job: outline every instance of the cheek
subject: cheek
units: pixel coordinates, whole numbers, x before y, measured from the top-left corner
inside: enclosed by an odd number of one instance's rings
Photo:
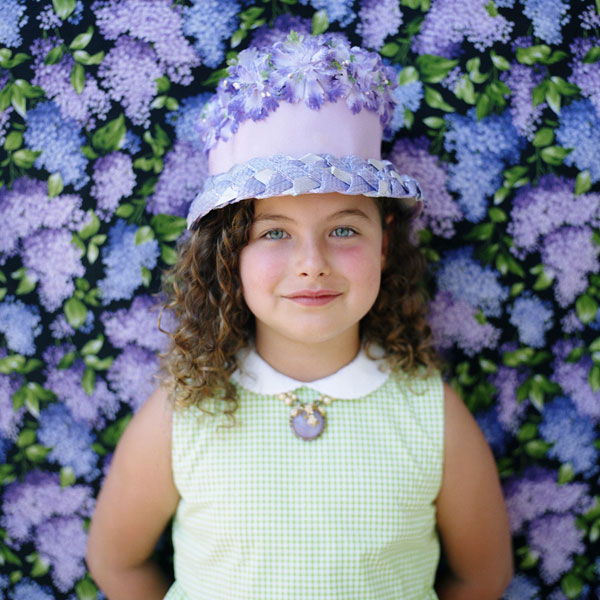
[[[283,253],[250,245],[243,249],[240,256],[240,277],[242,284],[244,295],[255,293],[263,289],[268,289],[274,285],[279,279],[282,273],[285,262]]]

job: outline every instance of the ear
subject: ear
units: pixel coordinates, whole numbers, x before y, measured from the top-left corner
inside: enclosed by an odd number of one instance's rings
[[[393,224],[394,218],[392,214],[388,214],[385,218],[384,229],[383,227],[382,247],[381,262],[381,266],[382,272],[385,268],[387,259],[389,244],[390,236],[393,229]]]

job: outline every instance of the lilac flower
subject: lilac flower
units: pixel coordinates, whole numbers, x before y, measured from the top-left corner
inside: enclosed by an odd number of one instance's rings
[[[49,229],[30,236],[23,241],[23,251],[22,255],[23,263],[28,270],[29,274],[39,281],[39,294],[41,302],[48,311],[52,312],[60,307],[63,301],[71,295],[75,288],[72,278],[81,277],[86,273],[81,261],[81,252],[72,242],[72,233],[65,229]]]
[[[194,47],[207,66],[213,68],[217,67],[224,59],[225,45],[224,40],[228,39],[236,30],[238,26],[238,14],[240,10],[239,2],[235,0],[193,0],[192,6],[186,6],[183,10],[183,23],[182,30],[185,35],[192,37],[196,40]]]
[[[19,178],[14,181],[12,189],[0,188],[0,220],[9,226],[4,228],[3,233],[0,237],[0,264],[4,263],[5,258],[12,255],[18,251],[19,240],[30,235],[43,227],[55,229],[65,227],[75,231],[79,229],[85,224],[87,217],[81,208],[81,198],[74,194],[64,194],[51,199],[47,196],[46,182],[23,178]]]
[[[446,119],[448,130],[445,136],[444,146],[447,151],[456,153],[457,164],[450,164],[448,188],[459,193],[459,203],[465,214],[466,219],[472,222],[478,222],[485,216],[489,198],[501,184],[502,173],[506,165],[518,162],[525,140],[519,136],[513,125],[508,109],[501,115],[491,115],[478,121],[474,109],[470,109],[466,116],[455,114],[448,115]]]
[[[165,157],[164,168],[160,175],[153,194],[147,199],[146,210],[152,214],[165,213],[182,217],[186,215],[190,204],[196,195],[202,188],[204,181],[208,175],[206,155],[187,142],[176,141],[173,147]]]
[[[98,69],[98,73],[111,98],[121,103],[127,116],[136,125],[148,126],[149,122],[151,103],[157,91],[157,85],[156,80],[164,74],[155,52],[149,44],[126,36],[119,37],[114,46],[105,57]]]
[[[492,17],[486,9],[487,4],[486,0],[433,0],[432,5],[426,15],[419,34],[413,39],[412,50],[417,54],[433,54],[449,58],[458,55],[462,41],[465,37],[477,50],[482,51],[491,46],[496,42],[508,43],[513,24],[501,15]]]
[[[149,350],[157,352],[164,350],[168,339],[166,335],[159,331],[158,326],[159,305],[148,295],[138,295],[134,299],[130,307],[121,309],[114,312],[106,311],[101,315],[105,333],[113,346],[117,348],[124,348],[129,344],[134,343]],[[172,326],[172,313],[165,311],[162,317],[162,328],[170,331]]]
[[[83,361],[77,360],[69,369],[58,369],[55,363],[59,361],[52,360],[48,353],[44,353],[44,357],[49,363],[45,371],[46,378],[44,386],[55,393],[59,401],[64,403],[69,409],[73,417],[78,421],[83,421],[94,428],[102,428],[105,423],[105,418],[115,418],[119,405],[119,400],[108,388],[106,383],[97,373],[95,387],[93,393],[89,396],[83,389],[81,383],[85,367]],[[66,352],[58,347],[61,357]]]
[[[200,139],[198,126],[201,119],[203,110],[206,103],[210,97],[210,94],[202,93],[196,96],[185,98],[180,105],[178,110],[167,115],[167,119],[174,127],[177,141],[185,142],[200,151],[204,148]]]
[[[533,90],[543,79],[543,73],[537,72],[530,67],[515,62],[511,65],[511,69],[502,73],[501,80],[511,89],[510,112],[513,124],[519,134],[531,141],[542,118],[542,114],[547,105],[544,101],[534,107],[531,100],[531,94]]]
[[[523,345],[531,346],[535,348],[542,348],[545,344],[545,334],[553,325],[553,311],[550,302],[543,301],[529,293],[525,293],[516,299],[513,305],[509,310],[510,314],[510,323],[518,329],[519,339]]]
[[[123,403],[129,404],[134,412],[138,410],[146,399],[150,396],[156,387],[156,382],[152,379],[158,368],[158,360],[153,352],[131,344],[125,347],[122,352],[115,360],[107,373],[107,377],[112,388]]]
[[[585,357],[576,363],[564,362],[565,358],[575,346],[572,341],[558,341],[553,348],[553,352],[556,358],[553,363],[553,373],[552,380],[560,385],[565,395],[569,396],[576,407],[579,414],[592,419],[596,422],[600,421],[600,392],[594,392],[589,384],[588,378],[592,363],[591,358]]]
[[[580,415],[572,401],[565,397],[557,397],[545,406],[539,430],[543,439],[554,444],[547,454],[552,457],[557,459],[563,463],[570,463],[576,473],[595,475],[599,469],[598,465],[599,451],[593,446],[596,435],[594,424],[586,417]]]
[[[2,18],[0,21],[0,44],[9,47],[19,47],[22,43],[22,38],[20,34],[21,28],[28,22],[28,18],[26,14],[26,6],[22,0],[0,0],[0,14],[2,14]]]
[[[513,578],[508,588],[505,592],[503,598],[505,600],[541,600],[539,587],[535,585],[532,580],[521,574],[516,574]]]
[[[348,25],[355,19],[356,15],[352,10],[353,0],[310,0],[310,3],[316,11],[325,10],[330,22],[338,21],[341,27],[344,27]],[[307,0],[301,0],[301,4],[307,4]]]
[[[589,227],[564,227],[553,232],[545,237],[541,254],[543,263],[546,265],[548,273],[556,277],[555,288],[556,298],[560,306],[565,307],[575,300],[575,298],[587,288],[587,275],[598,271],[600,264],[598,260],[599,247],[593,242],[593,230]]]
[[[16,411],[13,407],[12,396],[21,386],[23,382],[21,376],[11,376],[0,374],[0,436],[8,439],[15,440],[17,436],[18,430],[21,425],[25,412],[24,406]]]
[[[98,200],[97,213],[103,220],[108,220],[117,208],[120,200],[130,196],[135,186],[136,178],[130,156],[121,152],[113,152],[97,159],[94,165],[93,183],[91,194]]]
[[[8,451],[12,444],[11,440],[5,437],[0,433],[0,464],[4,464],[8,461],[6,459]]]
[[[48,31],[57,28],[61,26],[62,21],[58,14],[54,11],[54,7],[50,4],[45,7],[43,7],[39,13],[36,18],[39,23],[39,27],[44,31]]]
[[[530,467],[520,476],[515,476],[506,481],[504,488],[504,492],[512,533],[520,533],[526,524],[549,512],[556,513],[583,513],[591,508],[592,500],[589,495],[588,485],[584,483],[571,483],[559,485],[557,481],[557,474],[550,470],[537,467]]]
[[[74,328],[70,325],[66,319],[65,315],[63,313],[59,313],[54,320],[50,325],[50,331],[53,338],[58,340],[66,338],[71,336],[75,334]]]
[[[151,43],[159,61],[160,67],[173,82],[187,85],[192,82],[191,69],[199,65],[200,59],[182,33],[182,7],[173,4],[168,0],[111,0],[103,2],[95,2],[92,7],[96,15],[98,27],[106,39],[113,40],[126,33],[145,42]]]
[[[131,297],[136,289],[142,284],[142,266],[151,270],[155,267],[160,250],[157,240],[153,239],[136,246],[135,238],[137,229],[135,225],[129,225],[124,221],[119,219],[109,232],[108,245],[102,249],[102,261],[105,267],[106,277],[97,283],[102,296],[102,300],[105,305],[114,300],[127,299]]]
[[[568,79],[569,82],[578,86],[581,90],[581,94],[589,99],[596,109],[597,114],[600,114],[600,62],[588,63],[583,62],[585,55],[593,48],[598,46],[600,42],[598,38],[592,37],[582,39],[580,38],[574,40],[570,47],[573,58],[570,67],[572,72]],[[595,14],[595,18],[598,23],[597,27],[600,27],[600,15]],[[590,6],[590,12],[596,13],[596,9]]]
[[[477,311],[463,299],[454,297],[451,293],[445,290],[440,290],[436,295],[429,307],[428,319],[433,332],[434,346],[440,350],[450,349],[455,344],[469,356],[473,356],[484,348],[491,348],[496,345],[500,336],[500,330],[487,323],[481,324],[476,318]]]
[[[584,552],[585,546],[583,542],[584,532],[576,526],[575,516],[571,514],[552,514],[542,516],[534,520],[530,525],[528,536],[529,545],[534,552],[538,552],[541,557],[541,575],[544,582],[550,584],[556,581],[574,565],[573,555]]]
[[[65,515],[51,518],[38,525],[34,538],[34,543],[41,558],[50,564],[53,583],[60,592],[67,593],[86,572],[86,567],[84,561],[86,551],[87,537],[84,527],[83,518]]]
[[[499,422],[505,429],[515,435],[518,430],[529,405],[529,400],[519,402],[517,398],[517,389],[527,378],[526,373],[522,373],[515,369],[501,365],[493,376],[490,377],[491,383],[497,388],[498,392],[496,407]]]
[[[12,593],[13,600],[54,600],[54,596],[51,589],[47,587],[43,587],[36,582],[24,577],[14,587]]]
[[[535,250],[541,237],[551,233],[563,225],[581,226],[588,224],[594,226],[600,226],[600,194],[594,193],[578,196],[574,194],[574,181],[551,174],[540,177],[536,186],[528,185],[519,188],[515,196],[511,213],[511,222],[506,230],[514,239],[513,253],[520,258],[524,258],[527,252]]]
[[[19,354],[30,355],[34,354],[35,348],[34,339],[42,332],[41,319],[37,307],[24,304],[21,300],[17,300],[12,296],[6,296],[0,305],[0,331],[4,334],[7,347],[14,352]]]
[[[593,104],[588,100],[578,100],[567,106],[563,107],[559,119],[559,126],[556,132],[556,139],[561,146],[573,149],[564,159],[564,164],[577,167],[580,171],[589,169],[592,182],[600,181],[600,160],[597,149],[600,145],[600,118]]]
[[[96,465],[98,457],[91,448],[94,438],[88,425],[80,421],[75,420],[67,407],[60,403],[53,403],[40,414],[40,426],[37,433],[40,443],[51,449],[47,459],[62,466],[72,466],[75,475],[89,481],[98,476],[99,472]]]
[[[585,8],[580,15],[581,27],[588,31],[600,28],[600,15],[597,10],[594,6],[590,6]]]
[[[570,21],[570,17],[568,13],[569,7],[569,3],[561,0],[522,0],[524,5],[524,15],[533,21],[534,35],[549,44],[562,44],[562,39],[561,26],[565,25]]]
[[[583,330],[584,326],[577,316],[575,310],[569,310],[561,320],[561,327],[562,331],[569,334],[574,332]]]
[[[89,178],[85,172],[88,160],[81,152],[81,146],[86,143],[85,137],[81,134],[80,129],[73,119],[66,119],[62,117],[60,110],[54,102],[43,102],[27,112],[26,120],[27,128],[24,134],[24,140],[27,147],[32,150],[41,152],[34,164],[37,168],[44,169],[49,173],[59,172],[65,185],[72,184],[76,190],[86,184]]]
[[[473,250],[470,246],[447,252],[439,267],[436,277],[438,289],[450,292],[454,297],[463,299],[473,307],[481,309],[484,315],[496,317],[500,316],[503,302],[508,296],[508,290],[499,284],[498,279],[499,273],[491,268],[482,266],[473,256]]]
[[[288,14],[278,15],[271,28],[268,24],[263,25],[255,30],[252,39],[251,46],[261,49],[266,49],[270,48],[277,42],[282,42],[286,40],[290,32],[294,31],[299,35],[311,35],[312,25],[310,20],[296,15]]]
[[[441,161],[429,152],[429,142],[424,136],[415,140],[401,138],[395,143],[391,153],[387,158],[402,172],[415,177],[421,186],[427,200],[424,211],[420,216],[418,225],[430,227],[435,234],[445,238],[451,238],[454,234],[454,223],[462,218],[462,212],[454,200],[446,190],[447,176],[446,164]]]
[[[127,130],[124,141],[121,147],[121,150],[128,151],[131,155],[135,155],[140,151],[141,147],[141,138],[129,130]]]
[[[50,518],[56,516],[76,516],[89,517],[94,506],[93,491],[90,487],[82,485],[75,485],[68,487],[61,487],[58,474],[54,473],[35,471],[30,471],[25,476],[22,482],[18,480],[5,486],[0,524],[6,529],[11,547],[18,547],[22,543],[31,540],[35,535],[36,529]]]
[[[414,81],[397,86],[391,94],[396,102],[392,120],[389,127],[390,131],[395,134],[406,125],[405,116],[405,111],[408,110],[414,112],[419,109],[423,95],[423,84],[419,81]]]
[[[376,50],[380,50],[384,44],[386,38],[397,33],[403,21],[403,15],[399,7],[399,3],[394,0],[386,0],[382,1],[374,0],[361,0],[361,7],[359,11],[359,23],[356,28],[356,32],[362,37],[364,46],[372,48]]]
[[[508,436],[498,418],[498,413],[495,406],[486,411],[478,413],[475,417],[479,426],[496,456],[500,456],[504,454],[506,444],[508,440]]]
[[[104,120],[110,108],[110,101],[107,93],[99,88],[98,83],[93,76],[86,72],[83,90],[79,94],[73,87],[70,77],[75,62],[71,54],[65,54],[59,63],[48,65],[44,63],[45,59],[49,51],[61,43],[58,38],[53,37],[49,38],[38,38],[32,44],[30,49],[34,59],[32,84],[40,86],[45,92],[47,97],[52,100],[60,110],[63,119],[68,121],[74,119],[80,127],[95,128],[97,118]]]

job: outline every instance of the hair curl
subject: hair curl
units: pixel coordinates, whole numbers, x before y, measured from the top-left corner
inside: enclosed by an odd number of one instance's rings
[[[232,416],[237,407],[236,387],[229,379],[237,367],[236,354],[252,340],[254,333],[254,318],[244,301],[239,270],[239,257],[242,249],[248,242],[254,214],[253,201],[247,200],[212,211],[201,220],[200,226],[178,244],[178,262],[164,274],[162,288],[167,297],[161,311],[170,310],[176,319],[175,331],[168,332],[159,327],[170,336],[171,342],[169,349],[161,355],[161,380],[171,389],[175,407],[197,406],[206,412],[211,399],[221,399],[227,401],[225,413]],[[388,242],[380,290],[374,305],[361,322],[361,340],[367,352],[375,345],[382,347],[392,369],[413,375],[439,367],[439,360],[432,344],[432,334],[426,319],[427,298],[423,284],[426,262],[421,252],[410,240],[410,215],[396,199],[377,199]]]

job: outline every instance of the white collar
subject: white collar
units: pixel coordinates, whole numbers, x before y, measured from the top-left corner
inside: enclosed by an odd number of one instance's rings
[[[352,361],[333,374],[311,382],[304,382],[296,380],[276,370],[259,356],[255,349],[249,349],[239,356],[239,368],[232,374],[231,378],[242,387],[258,394],[276,395],[306,387],[313,389],[322,394],[339,399],[356,399],[373,392],[384,384],[389,375],[389,370],[382,359],[372,360],[362,348]]]

